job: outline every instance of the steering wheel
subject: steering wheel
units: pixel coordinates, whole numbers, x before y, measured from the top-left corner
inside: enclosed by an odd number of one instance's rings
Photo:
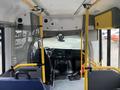
[[[45,47],[45,51],[49,58],[52,56],[53,52],[55,49],[53,48]]]

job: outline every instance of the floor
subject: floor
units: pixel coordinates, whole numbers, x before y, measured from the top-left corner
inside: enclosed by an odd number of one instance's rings
[[[68,79],[64,80],[58,80],[54,82],[54,86],[52,90],[84,90],[84,79],[77,80],[73,81],[69,81]]]

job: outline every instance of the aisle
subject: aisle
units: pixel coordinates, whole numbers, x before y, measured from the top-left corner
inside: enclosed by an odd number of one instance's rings
[[[74,81],[70,81],[67,79],[65,80],[59,80],[55,81],[54,89],[52,90],[84,90],[84,79],[82,79]]]

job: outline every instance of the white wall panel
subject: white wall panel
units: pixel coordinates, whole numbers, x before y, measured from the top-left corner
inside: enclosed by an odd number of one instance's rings
[[[12,37],[11,34],[11,29],[9,28],[5,28],[5,66],[6,70],[10,69],[11,65],[11,51],[12,53],[11,48],[11,44],[12,46],[11,40],[12,42],[11,37]]]
[[[48,23],[44,23],[43,26],[44,24],[44,30],[60,31],[63,30],[75,30],[82,29],[82,22],[83,16],[75,16],[77,17],[72,16],[68,17],[70,16],[66,17],[59,17],[55,16],[57,17],[44,17],[45,20],[47,18],[48,19]],[[54,25],[51,25],[51,23],[54,23]]]

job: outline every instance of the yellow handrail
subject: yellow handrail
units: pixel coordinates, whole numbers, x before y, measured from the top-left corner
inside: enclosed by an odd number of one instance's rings
[[[88,39],[89,25],[89,9],[87,7],[86,9],[85,22],[86,22],[85,25],[85,37],[86,35],[85,40],[85,67],[89,66],[88,65],[88,63],[86,62],[90,61],[88,59],[89,52],[88,49],[89,51],[88,44]],[[85,83],[84,87],[84,90],[88,90],[88,70],[85,70],[85,78],[84,85]]]
[[[94,67],[98,66],[97,65],[94,61],[89,61],[88,63],[92,65]]]
[[[95,60],[91,60],[91,62],[89,63],[93,64],[97,66],[101,66],[99,62],[95,62]]]
[[[17,69],[23,67],[36,67],[37,65],[37,63],[30,63],[28,64],[19,64],[14,67],[14,69]]]
[[[94,69],[92,70],[113,70],[119,73],[120,73],[120,69],[118,68],[113,67],[109,66],[97,66],[92,68]]]
[[[120,68],[118,68],[110,66],[101,66],[97,64],[92,60],[92,61],[87,62],[92,65],[93,70],[113,70],[119,73],[120,73]]]
[[[43,65],[42,66],[42,79],[43,83],[46,83],[46,78],[45,65],[45,59],[44,54],[45,56],[44,52],[43,39],[43,17],[40,13],[39,19],[40,23],[40,38],[41,40],[39,49],[40,47],[41,51],[41,61]]]
[[[81,67],[81,73],[80,71],[81,75],[81,79],[83,76],[82,74],[83,74],[82,70],[83,58],[83,54],[82,56],[83,52],[82,49],[83,47],[82,42],[83,44],[83,39],[82,35],[83,37],[82,32],[81,30],[81,36],[80,34],[81,39],[81,43],[80,47],[81,45],[81,51],[80,56],[81,58],[80,59],[81,63],[80,61]]]

